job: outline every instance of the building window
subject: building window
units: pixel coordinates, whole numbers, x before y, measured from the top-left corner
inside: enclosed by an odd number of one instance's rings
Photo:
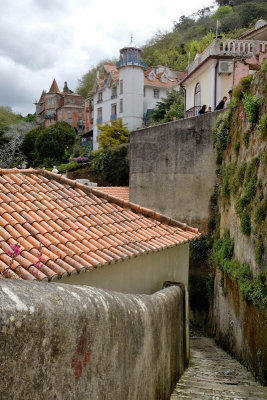
[[[48,104],[50,104],[50,105],[54,104],[54,99],[52,98],[48,98]]]
[[[68,123],[71,124],[72,124],[72,118],[68,118]]]
[[[201,88],[200,83],[197,83],[195,88],[194,101],[195,110],[195,114],[196,116],[198,112],[200,107],[201,107]]]
[[[103,101],[102,92],[98,92],[98,96],[97,101],[99,103]]]
[[[123,94],[123,80],[120,80],[120,94]]]
[[[159,98],[159,89],[154,89],[154,98]]]
[[[98,118],[102,118],[102,107],[101,107],[97,109],[97,116]]]
[[[97,109],[97,119],[96,123],[99,124],[103,123],[102,122],[102,107],[101,107]]]
[[[111,115],[110,120],[116,120],[117,118],[117,104],[115,103],[111,105]]]
[[[111,98],[113,98],[117,97],[117,88],[118,87],[114,86],[112,88],[112,93]]]
[[[123,113],[123,99],[120,99],[120,105],[119,112],[122,113]]]
[[[143,94],[145,98],[146,95],[146,88],[144,86]]]
[[[79,109],[78,112],[80,114],[82,114],[82,109]]]
[[[68,114],[72,114],[72,110],[70,109],[68,109]]]

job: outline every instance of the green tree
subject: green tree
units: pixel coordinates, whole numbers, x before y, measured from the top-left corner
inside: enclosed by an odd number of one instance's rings
[[[88,97],[88,93],[92,90],[96,79],[97,68],[104,64],[105,63],[111,63],[116,64],[117,60],[116,58],[106,58],[98,63],[96,67],[94,66],[89,69],[88,72],[83,75],[81,79],[78,80],[78,86],[76,90],[78,94],[79,94],[85,98]]]
[[[73,146],[75,142],[76,133],[73,127],[63,121],[62,122],[58,122],[52,125],[47,128],[43,129],[37,137],[35,142],[36,156],[36,161],[37,165],[44,164],[44,166],[49,167],[53,166],[54,163],[59,164],[66,162],[69,158],[72,151]]]
[[[40,126],[28,132],[25,136],[23,141],[21,145],[21,150],[23,154],[23,155],[27,157],[28,164],[32,166],[38,156],[35,145],[37,139],[41,133],[45,130],[45,126]]]
[[[7,106],[0,106],[0,132],[2,132],[2,134],[7,130],[9,125],[14,124],[20,122],[22,118],[21,115],[17,114],[12,111],[11,107]]]
[[[95,155],[92,161],[92,168],[102,180],[106,181],[107,184],[115,186],[127,186],[129,183],[129,162],[128,158],[129,144],[125,143],[110,147]]]
[[[87,97],[89,92],[92,90],[94,83],[96,79],[96,67],[93,67],[85,74],[78,81],[77,93],[84,97],[85,98]]]
[[[161,122],[167,122],[172,121],[174,117],[177,119],[183,118],[184,114],[184,95],[182,90],[176,91],[172,90],[168,92],[167,97],[160,102],[157,103],[157,107],[151,117],[154,121]]]
[[[117,146],[120,144],[129,142],[129,136],[130,132],[127,128],[125,123],[124,125],[121,118],[117,119],[119,120],[114,120],[109,123],[106,123],[102,125],[98,125],[99,134],[98,137],[99,150],[97,151],[99,152],[107,148]]]

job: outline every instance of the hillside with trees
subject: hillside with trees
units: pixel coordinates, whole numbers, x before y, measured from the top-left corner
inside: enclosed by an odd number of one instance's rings
[[[188,63],[193,61],[196,54],[202,51],[212,42],[215,35],[217,18],[220,22],[219,34],[224,37],[237,38],[246,30],[253,27],[256,21],[260,19],[267,19],[267,8],[265,0],[218,0],[212,6],[202,8],[195,13],[188,16],[182,15],[178,21],[174,21],[172,30],[168,32],[158,32],[142,47],[143,53],[142,57],[146,62],[149,68],[156,65],[166,65],[177,70],[184,71]],[[92,67],[79,81],[77,92],[86,97],[93,86],[96,75],[96,68]]]

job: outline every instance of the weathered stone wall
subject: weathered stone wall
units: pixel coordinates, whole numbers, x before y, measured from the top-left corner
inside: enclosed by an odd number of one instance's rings
[[[243,300],[238,287],[238,284],[227,277],[224,278],[224,289],[226,293],[225,295],[221,286],[222,273],[217,269],[215,278],[214,305],[214,329],[216,341],[226,349],[251,370],[261,382],[266,384],[267,372],[267,312],[265,314],[252,304]]]
[[[262,275],[262,282],[266,282],[267,260],[267,219],[265,214],[260,221],[256,221],[256,210],[263,200],[267,198],[267,189],[266,160],[267,143],[266,139],[262,138],[258,128],[249,122],[243,105],[240,101],[233,109],[227,148],[224,153],[222,168],[232,165],[235,169],[230,174],[235,177],[234,173],[244,164],[247,168],[251,165],[252,161],[257,159],[257,168],[254,168],[256,182],[254,194],[250,200],[249,209],[251,232],[246,235],[242,229],[242,217],[245,211],[238,215],[237,210],[237,201],[243,197],[249,184],[242,186],[246,180],[245,175],[241,182],[241,188],[234,193],[230,188],[228,198],[225,199],[225,192],[219,190],[219,200],[220,222],[219,229],[221,238],[227,230],[234,241],[234,257],[242,266],[244,262],[248,263],[254,283],[260,274]],[[243,285],[243,297],[241,293],[242,278],[237,275],[236,279],[230,279],[230,275],[217,269],[214,284],[214,297],[213,320],[214,330],[217,340],[222,346],[233,354],[252,371],[263,384],[267,385],[267,311],[254,305],[248,296],[248,301],[244,301],[244,293],[251,291],[251,286]],[[256,95],[261,101],[259,120],[267,111],[267,89],[266,85],[267,73],[259,72],[254,75],[250,88],[249,95]],[[254,289],[254,298],[260,301],[266,296],[266,289],[260,290],[258,284],[258,290]],[[261,260],[257,259],[257,245],[261,236],[263,246]],[[235,147],[238,143],[238,153]],[[245,139],[247,134],[247,143]]]
[[[216,174],[215,152],[213,146],[212,129],[220,112],[215,112],[200,116],[177,121],[139,130],[131,133],[130,150],[130,201],[163,213],[175,219],[180,220],[198,228],[204,233],[207,229],[209,214],[209,201],[214,189]]]
[[[176,381],[183,371],[185,363],[184,306],[184,296],[182,288],[175,286],[170,287],[151,295],[134,295],[122,294],[84,286],[80,287],[60,284],[32,283],[2,279],[0,283],[0,338],[1,342],[0,361],[0,372],[1,376],[0,395],[1,400],[21,399],[26,400],[39,399],[78,400],[128,400],[142,399],[151,400],[168,400]]]

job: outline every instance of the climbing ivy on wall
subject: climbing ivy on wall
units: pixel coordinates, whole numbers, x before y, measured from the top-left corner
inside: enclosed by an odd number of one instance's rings
[[[247,162],[242,162],[247,151],[253,154],[252,148],[256,141],[265,142],[267,138],[267,114],[263,113],[264,99],[250,93],[250,87],[253,77],[252,75],[243,79],[234,91],[234,98],[227,110],[219,116],[213,131],[216,154],[218,184],[212,199],[213,207],[210,225],[212,229],[211,235],[214,240],[210,258],[212,265],[222,270],[228,277],[237,282],[243,299],[250,301],[262,310],[267,306],[267,296],[266,292],[267,276],[266,272],[261,272],[257,278],[253,278],[249,263],[245,262],[241,264],[234,258],[234,240],[230,237],[229,232],[221,239],[219,234],[220,218],[214,218],[219,214],[220,210],[225,211],[233,204],[240,224],[240,229],[244,236],[250,237],[254,246],[256,264],[261,268],[265,251],[263,238],[267,233],[266,211],[267,207],[267,195],[264,191],[264,186],[259,178],[259,171],[261,167],[266,167],[267,159],[266,144],[262,145],[262,153]],[[249,128],[243,133],[244,126],[243,122],[249,122]],[[239,157],[241,150],[243,158]]]

